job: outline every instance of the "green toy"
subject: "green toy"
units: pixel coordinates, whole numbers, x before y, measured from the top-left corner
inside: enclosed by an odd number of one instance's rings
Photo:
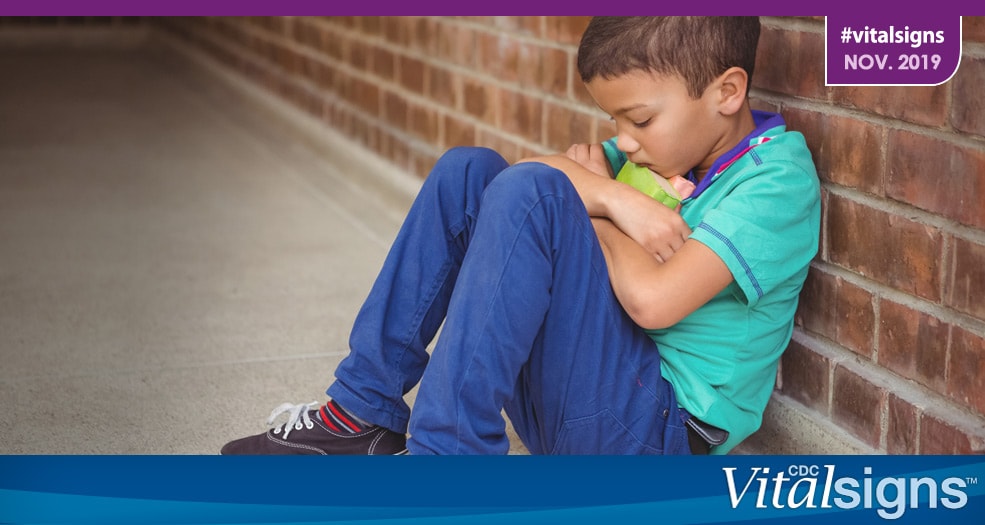
[[[668,180],[654,173],[647,168],[627,161],[616,175],[616,180],[632,186],[661,203],[672,209],[676,209],[681,202],[683,198]]]

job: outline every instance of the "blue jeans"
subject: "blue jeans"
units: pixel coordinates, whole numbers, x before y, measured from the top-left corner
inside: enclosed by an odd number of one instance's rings
[[[688,453],[688,445],[673,389],[661,376],[659,352],[652,340],[624,313],[610,286],[605,260],[584,205],[565,174],[538,162],[510,166],[498,153],[482,148],[456,148],[443,155],[427,178],[391,248],[378,277],[356,319],[350,338],[351,353],[339,366],[327,394],[362,419],[401,432],[409,431],[408,448],[412,454],[504,454],[509,448],[502,412],[504,408],[523,442],[533,454],[635,454]],[[412,414],[402,397],[420,382]],[[441,334],[430,357],[426,349],[441,327]]]

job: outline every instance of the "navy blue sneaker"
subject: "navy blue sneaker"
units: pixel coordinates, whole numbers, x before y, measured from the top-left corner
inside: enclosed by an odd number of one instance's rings
[[[276,408],[266,422],[271,425],[280,414],[288,412],[288,422],[265,433],[230,441],[219,452],[223,455],[284,455],[291,454],[324,455],[407,455],[406,436],[383,427],[365,424],[353,418],[331,400],[324,405],[313,403],[297,405],[286,403]]]

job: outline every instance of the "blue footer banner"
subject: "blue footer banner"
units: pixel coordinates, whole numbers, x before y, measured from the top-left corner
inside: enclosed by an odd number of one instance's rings
[[[274,524],[357,523],[361,524],[578,523],[818,523],[985,523],[985,456],[745,456],[674,458],[620,457],[334,457],[76,456],[1,456],[0,461],[0,523],[83,523]]]

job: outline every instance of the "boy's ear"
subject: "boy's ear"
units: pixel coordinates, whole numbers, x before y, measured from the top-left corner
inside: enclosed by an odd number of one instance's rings
[[[747,97],[748,87],[748,76],[745,70],[739,67],[731,67],[716,79],[719,87],[719,108],[720,112],[726,115],[732,115],[739,111],[743,105]]]

